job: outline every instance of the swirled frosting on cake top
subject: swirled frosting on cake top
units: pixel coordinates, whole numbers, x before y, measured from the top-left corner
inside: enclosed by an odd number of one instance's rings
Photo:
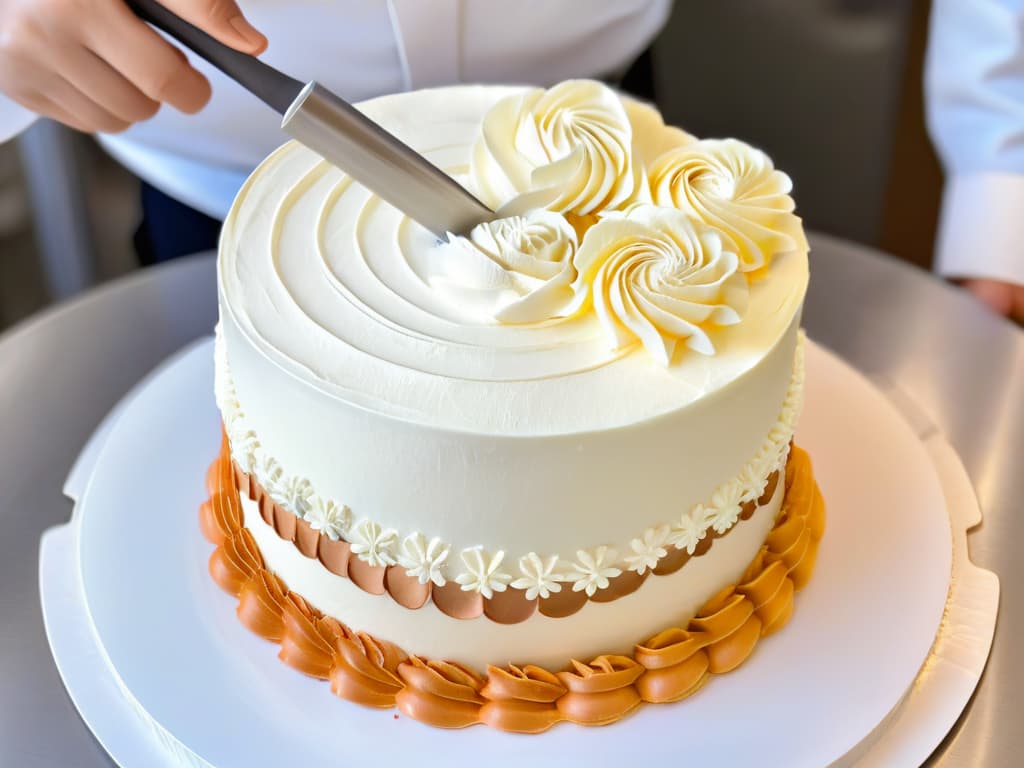
[[[806,244],[789,195],[790,182],[764,154],[738,141],[704,141],[665,125],[657,111],[591,81],[571,81],[549,89],[464,86],[424,91],[367,101],[360,108],[498,209],[501,218],[444,243],[308,150],[290,143],[269,157],[242,189],[224,229],[219,269],[226,334],[240,333],[273,364],[333,398],[404,422],[474,433],[531,436],[587,432],[631,425],[673,412],[722,390],[771,357],[764,411],[774,413],[783,396],[791,355],[773,350],[793,341],[807,282]]]
[[[679,345],[710,356],[716,350],[707,328],[740,323],[748,300],[748,278],[768,270],[773,256],[807,250],[801,223],[794,214],[790,178],[775,169],[766,154],[734,139],[701,141],[678,129],[666,127],[652,107],[624,101],[605,85],[591,81],[567,81],[548,90],[534,89],[502,99],[484,116],[481,136],[473,149],[470,185],[505,217],[477,226],[466,239],[449,235],[449,244],[438,249],[433,284],[455,300],[476,308],[486,318],[506,323],[536,323],[594,310],[616,350],[640,342],[658,362],[669,366]]]

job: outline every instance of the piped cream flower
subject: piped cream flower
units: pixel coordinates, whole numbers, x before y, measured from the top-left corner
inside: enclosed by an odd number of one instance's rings
[[[667,556],[667,546],[670,533],[669,527],[665,525],[646,529],[642,538],[633,539],[630,544],[633,554],[625,557],[625,562],[629,564],[629,569],[642,576],[648,569],[653,570],[661,559]]]
[[[285,477],[283,469],[277,461],[260,447],[256,451],[255,458],[256,468],[255,475],[265,491],[274,499],[282,494]]]
[[[409,576],[417,578],[420,584],[426,584],[431,581],[437,586],[443,586],[446,582],[441,570],[450,553],[450,547],[442,542],[439,538],[433,538],[428,542],[422,533],[417,532],[409,535],[403,540],[398,556],[398,562],[406,571]]]
[[[744,466],[739,477],[743,491],[740,501],[744,503],[755,501],[761,497],[767,485],[767,479],[771,472],[771,462],[775,454],[762,448],[757,455]],[[769,458],[765,459],[767,454]]]
[[[499,570],[501,564],[504,558],[504,551],[500,551],[493,555],[489,555],[480,546],[462,550],[461,557],[468,572],[459,574],[455,581],[461,585],[463,591],[472,591],[480,593],[484,598],[492,598],[494,592],[504,592],[512,579],[511,575]]]
[[[743,491],[741,483],[737,480],[733,480],[724,484],[716,490],[712,496],[710,504],[704,511],[704,516],[707,523],[719,534],[724,533],[738,521],[741,510]],[[699,516],[695,512],[695,517]]]
[[[639,341],[657,361],[668,366],[679,343],[703,354],[711,355],[716,351],[708,332],[712,327],[738,323],[746,309],[748,297],[747,281],[739,271],[737,255],[725,249],[716,231],[680,211],[647,205],[636,206],[624,215],[605,218],[588,230],[574,260],[578,275],[574,285],[574,309],[581,313],[592,306],[616,349]]]
[[[391,549],[397,539],[397,533],[392,529],[383,529],[380,524],[364,519],[351,532],[352,539],[350,546],[351,552],[357,555],[359,559],[374,567],[395,565],[395,558]]]
[[[320,532],[333,541],[338,541],[346,536],[351,525],[351,512],[347,506],[338,504],[331,500],[325,500],[317,495],[310,500],[310,508],[305,517],[306,520],[312,529]]]
[[[296,476],[283,477],[281,482],[275,484],[273,491],[268,491],[273,499],[300,518],[304,518],[311,507],[311,498],[313,494],[313,488],[307,479]]]
[[[702,513],[697,516],[686,511],[672,527],[669,534],[668,543],[678,549],[685,549],[689,555],[693,555],[697,546],[705,538],[707,527]]]
[[[260,444],[254,432],[246,426],[242,418],[236,418],[229,422],[227,429],[230,448],[232,458],[244,472],[252,472],[256,464],[256,453]]]
[[[485,203],[510,215],[538,208],[584,215],[603,210],[613,210],[648,194],[643,169],[634,168],[632,154],[632,127],[620,97],[603,83],[589,80],[569,80],[547,90],[533,89],[504,98],[490,109],[483,120],[481,137],[473,149],[470,173],[472,186]]]
[[[794,213],[794,202],[789,194],[793,184],[788,176],[775,168],[765,153],[735,139],[715,140],[708,139],[679,146],[663,153],[649,169],[651,194],[655,204],[687,211],[720,231],[726,241],[725,247],[737,254],[742,272],[755,271],[768,265],[774,256],[808,248],[801,221]]]
[[[616,551],[606,546],[599,546],[592,553],[581,549],[577,553],[577,560],[572,565],[573,571],[567,574],[566,578],[574,583],[573,592],[585,591],[587,596],[591,598],[598,589],[606,589],[609,585],[609,580],[622,574],[622,570],[614,565],[618,555]]]
[[[519,559],[519,569],[523,575],[511,583],[513,588],[526,590],[525,598],[532,601],[538,597],[545,599],[549,597],[551,593],[561,592],[561,585],[559,581],[563,576],[555,572],[559,558],[555,555],[542,560],[536,553],[532,552]]]

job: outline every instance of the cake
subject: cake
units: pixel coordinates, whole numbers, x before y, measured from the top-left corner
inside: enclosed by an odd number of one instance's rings
[[[447,728],[481,723],[516,732],[540,732],[561,721],[595,725],[617,721],[642,703],[674,702],[696,692],[711,676],[733,670],[790,617],[794,594],[811,576],[825,509],[806,453],[792,444],[805,376],[800,316],[808,278],[807,246],[786,177],[763,153],[738,140],[701,140],[665,124],[657,110],[592,81],[569,81],[550,88],[462,86],[391,95],[360,104],[361,110],[445,169],[499,214],[466,235],[438,239],[298,143],[285,144],[260,165],[242,188],[224,225],[219,252],[215,390],[225,430],[220,453],[206,477],[210,497],[200,510],[201,529],[215,546],[208,565],[215,582],[239,598],[238,616],[249,629],[281,645],[280,659],[303,673],[326,679],[337,696]]]

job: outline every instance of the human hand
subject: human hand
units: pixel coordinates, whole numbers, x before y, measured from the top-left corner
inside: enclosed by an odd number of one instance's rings
[[[0,0],[0,91],[27,108],[85,132],[117,132],[153,116],[164,102],[186,113],[198,112],[211,97],[209,81],[187,63],[184,53],[135,16],[121,0]],[[265,49],[267,40],[246,21],[234,0],[161,0],[164,6],[228,46],[255,55]]]
[[[977,279],[973,278],[964,280],[962,284],[971,293],[993,311],[1020,323],[1024,323],[1024,285],[989,279]]]

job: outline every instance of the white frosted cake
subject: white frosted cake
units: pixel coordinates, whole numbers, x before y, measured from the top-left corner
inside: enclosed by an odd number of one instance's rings
[[[443,168],[500,213],[497,220],[444,243],[304,147],[288,143],[265,160],[240,192],[223,229],[218,266],[220,312],[215,385],[225,428],[225,443],[207,478],[211,496],[200,512],[204,532],[217,546],[209,564],[215,580],[240,598],[239,616],[248,627],[281,645],[285,663],[325,679],[344,698],[452,728],[481,722],[508,730],[536,733],[561,720],[600,725],[620,718],[640,703],[675,701],[744,661],[759,639],[787,621],[794,593],[810,576],[825,514],[806,455],[791,444],[804,384],[800,317],[808,276],[807,248],[786,177],[760,152],[736,140],[701,140],[664,125],[658,112],[591,81],[570,81],[550,89],[463,86],[401,94],[365,102],[360,109]]]

